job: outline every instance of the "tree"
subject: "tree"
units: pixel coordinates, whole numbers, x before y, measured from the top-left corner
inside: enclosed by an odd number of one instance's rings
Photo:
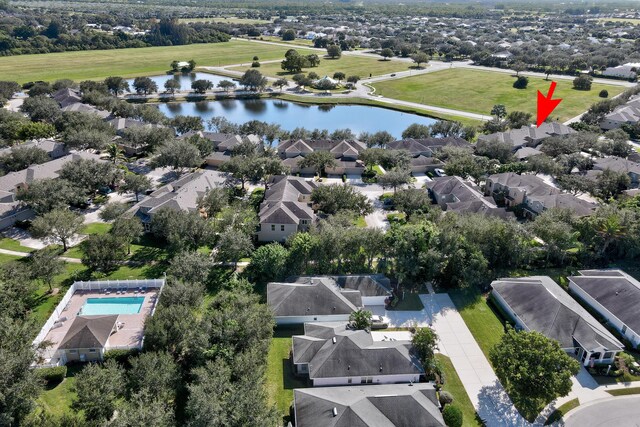
[[[80,230],[83,224],[83,217],[72,212],[66,209],[55,209],[38,217],[33,221],[31,231],[34,237],[52,241],[63,245],[63,250],[67,251],[69,242]]]
[[[208,218],[215,218],[216,216],[222,209],[228,205],[228,194],[226,189],[219,187],[210,188],[204,195],[199,196],[197,203],[198,209]]]
[[[425,64],[429,62],[429,56],[424,52],[418,52],[411,55],[411,58],[418,68],[421,68],[421,64]]]
[[[435,351],[437,347],[438,336],[434,330],[425,326],[424,328],[417,328],[412,336],[412,344],[425,370],[431,370],[435,365]]]
[[[184,251],[179,253],[171,259],[169,268],[167,270],[167,275],[192,286],[195,284],[207,284],[212,265],[212,258],[207,254],[195,251]]]
[[[381,49],[380,56],[382,56],[385,61],[394,56],[394,53],[392,49],[388,48]]]
[[[526,89],[528,85],[529,81],[528,77],[524,76],[519,76],[513,84],[513,87],[517,89]]]
[[[590,180],[579,174],[566,174],[559,176],[556,180],[560,188],[575,196],[585,193],[592,193],[594,190],[594,183]]]
[[[103,149],[112,143],[113,137],[112,133],[95,129],[87,128],[85,129],[71,129],[63,133],[62,139],[67,149],[83,150],[90,149],[102,150]]]
[[[179,80],[177,79],[169,79],[164,83],[164,87],[167,92],[173,95],[177,91],[181,89],[181,84]]]
[[[132,242],[141,237],[144,232],[144,228],[140,220],[136,217],[124,217],[122,216],[115,219],[109,232],[114,237],[127,246],[127,255],[131,253],[130,247]]]
[[[246,71],[243,75],[238,81],[240,85],[251,91],[261,91],[268,85],[268,81],[258,70],[252,69]]]
[[[203,79],[199,79],[192,82],[191,85],[192,90],[197,94],[204,94],[208,91],[212,89],[213,89],[213,83],[209,80]]]
[[[557,397],[566,395],[570,392],[572,385],[572,376],[578,374],[580,367],[579,362],[567,354],[560,346],[559,342],[550,339],[535,331],[525,331],[517,332],[510,327],[499,342],[489,353],[489,357],[502,384],[516,402],[521,402],[528,412],[537,412],[538,408],[547,404]]]
[[[252,282],[263,284],[270,282],[283,280],[286,270],[286,265],[289,254],[288,250],[280,244],[275,242],[260,247],[254,251],[251,257],[251,261],[247,269],[248,276]]]
[[[573,81],[573,85],[574,89],[579,90],[587,91],[591,90],[592,83],[593,79],[589,76],[585,74],[581,74],[580,76],[576,77]]]
[[[311,195],[312,202],[317,205],[319,210],[327,214],[335,214],[340,211],[350,211],[360,216],[365,216],[371,213],[373,210],[371,203],[365,195],[360,193],[351,186],[346,184],[336,184],[320,186],[314,189]]]
[[[100,220],[101,219],[104,221],[112,221],[123,215],[130,207],[127,203],[121,202],[108,202],[99,213]]]
[[[118,407],[118,415],[109,425],[113,427],[153,426],[162,427],[170,427],[175,426],[174,411],[167,403],[159,399],[154,389],[154,392],[149,392],[135,393],[127,400],[121,403]]]
[[[333,79],[338,80],[336,81],[340,82],[346,78],[346,77],[345,73],[341,72],[335,72],[333,75]]]
[[[236,84],[232,81],[228,80],[221,80],[217,85],[217,87],[222,89],[226,92],[236,88]]]
[[[233,263],[234,271],[237,267],[238,261],[242,258],[251,255],[254,248],[250,237],[243,233],[232,229],[224,232],[220,235],[217,246],[217,253],[216,258],[223,262],[229,262]]]
[[[133,87],[137,94],[141,94],[146,95],[157,92],[158,91],[158,87],[157,83],[152,80],[151,78],[147,77],[136,77],[133,83]]]
[[[299,163],[299,167],[302,168],[313,167],[315,170],[319,178],[324,170],[325,171],[328,168],[332,168],[336,167],[337,163],[334,157],[330,152],[326,151],[314,151],[302,159]]]
[[[149,352],[141,354],[137,357],[130,359],[131,367],[128,371],[128,380],[129,388],[136,393],[144,393],[153,396],[166,404],[172,403],[176,396],[177,390],[180,384],[180,377],[178,366],[168,352]]]
[[[105,421],[111,418],[115,410],[117,400],[122,396],[124,389],[124,378],[123,369],[117,365],[116,361],[110,360],[102,365],[94,364],[88,364],[75,376],[76,384],[77,396],[73,403],[74,409],[83,411],[87,420],[92,421]]]
[[[629,188],[631,182],[629,176],[623,172],[617,172],[606,168],[602,173],[597,176],[595,190],[597,196],[604,200],[609,200],[609,199],[617,196],[625,190]]]
[[[35,164],[41,164],[49,161],[50,159],[47,152],[37,147],[26,147],[16,146],[11,149],[9,153],[1,157],[0,161],[3,165],[3,169],[8,172],[21,170]]]
[[[55,123],[62,113],[59,104],[51,98],[43,96],[37,96],[24,99],[23,103],[20,107],[20,111],[28,115],[32,121],[37,122]]]
[[[112,163],[106,162],[100,162],[92,159],[88,160],[84,159],[75,159],[70,162],[64,164],[59,173],[59,177],[70,182],[85,195],[90,196],[100,189],[113,184],[120,176],[121,170],[116,168]]]
[[[394,194],[393,201],[394,207],[405,214],[407,219],[411,219],[416,214],[425,213],[429,212],[431,204],[431,200],[427,192],[422,189],[409,188],[407,189],[403,189]]]
[[[313,84],[313,80],[307,76],[303,74],[297,74],[292,77],[292,80],[299,86],[310,86]]]
[[[29,270],[32,280],[39,280],[43,283],[48,285],[50,293],[52,290],[52,282],[55,276],[62,273],[64,270],[64,262],[58,258],[58,253],[55,249],[45,248],[34,252],[29,259]]]
[[[129,85],[127,81],[121,77],[114,76],[108,77],[104,80],[104,83],[107,88],[113,95],[117,97],[119,95],[129,91]]]
[[[427,138],[431,136],[431,130],[429,126],[416,123],[413,123],[403,131],[402,136],[403,139],[410,139],[408,138],[416,139],[420,139]]]
[[[304,68],[310,66],[309,61],[306,56],[301,55],[294,49],[289,49],[285,54],[285,59],[281,63],[281,68],[286,71],[293,73],[298,73]]]
[[[340,58],[342,53],[342,50],[339,45],[331,45],[327,46],[327,54],[331,59]]]
[[[477,142],[476,147],[476,154],[482,156],[492,159],[498,160],[501,164],[506,164],[514,160],[513,151],[513,147],[511,143],[496,139],[486,140],[483,139]]]
[[[282,90],[282,88],[287,86],[288,84],[288,80],[285,78],[278,78],[273,84],[273,86],[278,88],[281,92]]]
[[[491,115],[495,116],[496,119],[500,121],[501,120],[505,117],[506,117],[507,113],[506,107],[502,104],[497,104],[493,106],[491,111]]]
[[[178,115],[171,119],[170,123],[176,130],[180,134],[184,134],[189,132],[204,131],[204,126],[200,117],[192,116]]]
[[[152,163],[155,167],[170,167],[180,175],[187,169],[199,166],[203,161],[201,157],[198,148],[186,141],[182,140],[174,140],[163,144],[158,149]]]
[[[527,65],[519,60],[512,65],[512,68],[515,72],[516,70],[516,77],[520,77],[519,74],[521,72],[526,70],[527,69]]]
[[[528,126],[531,122],[532,115],[533,114],[519,111],[511,111],[506,117],[506,119],[510,128],[515,129],[521,128],[523,126]]]
[[[89,236],[86,240],[82,242],[80,246],[82,253],[82,263],[90,269],[106,273],[115,270],[126,257],[125,242],[111,234],[94,234]]]
[[[306,55],[306,59],[310,67],[315,67],[319,66],[320,62],[320,57],[316,54],[308,54],[310,55]]]
[[[213,239],[214,230],[209,223],[196,212],[183,212],[166,208],[160,210],[153,215],[151,222],[151,230],[155,236],[166,241],[169,245],[169,249],[173,252],[178,252],[184,250],[196,250],[201,247],[211,243]]]
[[[285,41],[291,41],[295,40],[296,36],[296,34],[295,30],[291,29],[287,29],[282,32],[282,40]]]
[[[393,169],[378,178],[378,183],[384,188],[392,188],[395,196],[397,188],[409,183],[411,180],[410,171],[401,169]]]
[[[359,330],[365,330],[370,328],[372,323],[372,315],[371,311],[362,309],[358,309],[358,310],[351,313],[349,317],[349,324],[352,329]]]
[[[124,150],[122,150],[116,143],[112,143],[107,146],[106,151],[109,161],[115,165],[119,163],[124,161],[126,158],[124,154]]]
[[[44,179],[33,181],[29,186],[19,189],[17,193],[17,199],[28,205],[38,214],[43,214],[53,210],[66,208],[71,204],[81,201],[81,194],[78,194],[78,189],[72,186],[67,180],[61,179]]]

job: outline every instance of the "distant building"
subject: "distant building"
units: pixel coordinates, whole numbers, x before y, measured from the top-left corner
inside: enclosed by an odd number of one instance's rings
[[[640,63],[627,63],[622,65],[614,67],[607,67],[602,73],[603,76],[620,78],[632,80],[636,79],[638,74],[638,70],[640,70]]]
[[[328,168],[324,171],[330,175],[361,175],[364,170],[364,163],[358,159],[360,153],[366,149],[366,144],[356,140],[343,140],[339,141],[329,140],[300,140],[290,140],[281,142],[277,147],[278,154],[283,161],[290,169],[291,173],[298,173],[306,175],[313,175],[316,171],[312,168],[300,168],[299,163],[302,159],[311,153],[317,151],[325,151],[331,153],[336,160],[336,167]]]
[[[543,123],[539,128],[533,125],[529,126],[523,126],[519,129],[515,129],[504,132],[499,132],[487,135],[482,135],[478,136],[478,142],[485,142],[496,141],[510,144],[514,152],[526,147],[535,148],[545,139],[554,136],[562,136],[571,134],[576,132],[571,128],[563,124],[556,122]]]
[[[640,97],[636,97],[629,101],[627,103],[616,108],[611,112],[604,116],[604,117],[600,124],[600,127],[605,130],[617,129],[626,124],[632,125],[636,123],[640,122]]]
[[[640,163],[635,162],[628,159],[612,156],[595,159],[594,170],[599,171],[603,171],[607,169],[620,173],[626,173],[629,177],[632,184],[638,184],[640,181]]]

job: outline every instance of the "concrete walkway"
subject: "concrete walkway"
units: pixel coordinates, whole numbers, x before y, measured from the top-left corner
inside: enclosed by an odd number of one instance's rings
[[[9,255],[20,257],[27,257],[31,256],[31,253],[26,252],[22,252],[4,249],[0,249],[0,254],[4,254]],[[81,259],[60,256],[59,259],[71,263],[75,263],[79,264],[82,263]]]

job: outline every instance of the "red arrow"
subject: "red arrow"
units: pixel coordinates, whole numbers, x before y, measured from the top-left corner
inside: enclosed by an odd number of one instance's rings
[[[556,86],[556,82],[552,81],[546,98],[538,89],[537,98],[537,127],[539,127],[553,111],[563,99],[552,99],[553,94]]]

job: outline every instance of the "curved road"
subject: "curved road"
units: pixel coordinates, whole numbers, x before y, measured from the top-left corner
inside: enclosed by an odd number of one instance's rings
[[[564,426],[569,427],[600,427],[604,426],[621,427],[640,427],[640,396],[621,396],[595,402],[582,406],[571,412],[565,419]]]

